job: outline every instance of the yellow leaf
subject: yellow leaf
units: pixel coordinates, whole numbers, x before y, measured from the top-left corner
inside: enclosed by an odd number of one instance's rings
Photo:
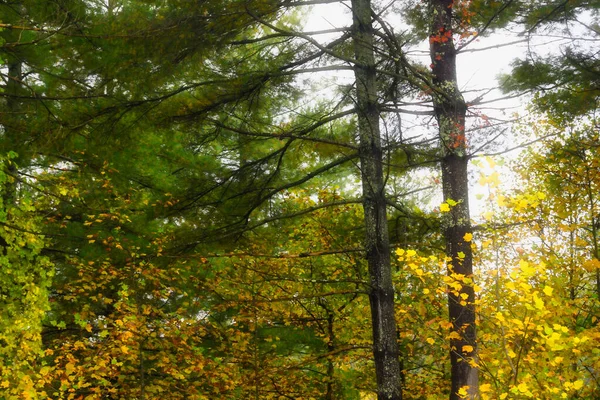
[[[400,256],[404,255],[405,251],[404,249],[398,248],[398,250],[397,248],[395,252],[396,254],[396,255]]]
[[[485,384],[481,384],[479,388],[482,393],[490,392],[492,388],[491,386],[492,385],[487,383]]]
[[[416,251],[411,249],[409,251],[408,249],[406,253],[407,257],[414,257],[416,255]]]
[[[522,393],[526,393],[528,392],[528,388],[526,383],[522,382],[517,387],[518,391]]]
[[[462,386],[458,391],[458,396],[462,398],[466,398],[468,395],[468,386]]]
[[[483,217],[488,221],[490,221],[492,219],[493,215],[494,214],[490,211],[483,213]]]
[[[464,234],[463,238],[465,242],[469,242],[471,241],[473,237],[472,233],[465,233],[465,236]]]
[[[536,308],[540,310],[544,309],[544,301],[541,299],[534,293],[534,303]]]
[[[450,329],[454,326],[453,325],[451,322],[447,321],[441,321],[439,324],[439,325],[441,328],[449,330]]]
[[[495,171],[490,175],[488,179],[492,187],[495,187],[499,185],[500,184],[499,177],[499,173]]]
[[[461,338],[460,334],[455,331],[451,332],[447,337],[449,339],[461,339]]]
[[[426,288],[423,289],[423,294],[427,294],[426,295],[430,293],[430,290]]]
[[[431,345],[433,345],[435,342],[435,340],[431,338],[427,338],[426,340],[428,344],[429,343]]]
[[[553,292],[553,288],[548,286],[545,286],[543,290],[543,291],[547,296],[551,296]]]
[[[586,271],[593,272],[595,272],[595,270],[600,269],[600,261],[597,259],[593,259],[584,262],[583,265]]]
[[[0,386],[4,388],[8,388],[10,385],[11,384],[7,381],[2,381],[2,384],[1,382]]]
[[[462,252],[458,252],[457,255],[459,259],[464,259],[466,255],[465,254],[465,253],[461,251]]]
[[[446,203],[442,203],[439,208],[440,208],[440,212],[449,212],[450,210],[450,208],[448,204]]]
[[[473,346],[469,345],[465,345],[461,347],[463,348],[462,349],[463,353],[469,353],[473,352],[474,348]]]
[[[120,349],[122,353],[127,354],[129,353],[129,347],[128,347],[124,345],[123,345],[119,347],[121,348]]]
[[[578,390],[582,388],[584,383],[582,380],[578,380],[573,383],[573,388],[576,390]]]
[[[72,374],[75,369],[75,367],[73,363],[67,363],[65,367],[65,368],[67,375],[68,375]]]
[[[507,203],[506,202],[506,197],[502,195],[498,195],[497,200],[497,205],[501,207],[505,207]]]

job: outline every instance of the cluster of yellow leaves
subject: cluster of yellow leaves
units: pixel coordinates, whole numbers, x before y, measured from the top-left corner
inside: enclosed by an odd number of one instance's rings
[[[399,331],[408,355],[422,360],[410,365],[406,380],[407,398],[439,398],[447,395],[426,386],[433,380],[439,381],[444,378],[425,366],[432,364],[443,371],[448,360],[442,352],[449,341],[461,338],[446,320],[445,297],[449,292],[459,296],[464,285],[473,285],[477,294],[478,330],[478,364],[480,368],[480,393],[482,399],[592,398],[598,393],[595,372],[600,369],[600,350],[596,347],[600,339],[597,312],[599,306],[594,294],[595,278],[600,262],[590,255],[589,237],[585,239],[585,222],[556,224],[541,230],[541,221],[546,222],[551,212],[560,212],[559,218],[574,214],[574,207],[565,212],[564,200],[559,207],[552,205],[552,195],[535,187],[508,195],[500,193],[499,175],[494,169],[494,160],[487,160],[487,171],[479,182],[487,186],[490,210],[484,213],[485,220],[512,224],[520,228],[502,232],[492,229],[477,234],[481,244],[476,247],[472,233],[465,234],[464,241],[473,244],[479,269],[475,284],[471,278],[446,273],[444,256],[422,255],[414,249],[396,249],[400,268],[396,275],[399,295],[398,315]],[[565,242],[551,236],[555,231],[567,233]],[[440,212],[450,212],[452,205],[445,201],[440,207]],[[476,350],[465,344],[461,350],[466,353]],[[467,388],[462,388],[457,395],[467,397]],[[551,248],[547,251],[538,245],[540,241]]]
[[[533,185],[523,187],[509,195],[502,194],[498,187],[495,172],[483,175],[480,183],[488,186],[488,202],[490,209],[484,216],[487,221],[502,222],[511,228],[499,232],[493,229],[483,233],[481,251],[477,256],[482,269],[480,278],[483,289],[478,303],[480,319],[479,327],[481,376],[481,399],[546,398],[593,398],[598,392],[597,386],[591,383],[596,379],[593,372],[600,366],[600,354],[595,345],[600,339],[600,332],[596,319],[598,300],[592,295],[595,278],[595,266],[599,264],[595,258],[590,259],[590,244],[581,223],[572,223],[582,218],[575,216],[585,214],[581,206],[565,208],[571,202],[560,198],[564,192],[549,193]]]
[[[449,382],[443,383],[447,376],[444,372],[449,363],[448,341],[458,333],[452,331],[452,325],[447,318],[447,294],[450,289],[449,284],[462,285],[461,277],[446,277],[446,258],[444,254],[422,254],[421,250],[397,248],[395,252],[398,268],[394,276],[396,290],[398,294],[396,316],[405,369],[404,398],[433,398],[444,397],[448,395]],[[431,382],[440,382],[440,385],[431,385]]]
[[[600,333],[597,328],[578,330],[576,318],[581,306],[580,302],[570,302],[559,280],[544,262],[528,262],[521,259],[516,267],[509,269],[501,268],[484,278],[484,292],[479,303],[481,319],[480,328],[480,338],[483,345],[480,354],[480,361],[487,373],[482,377],[490,383],[482,386],[482,399],[523,397],[532,398],[569,398],[576,392],[584,397],[582,377],[586,375],[586,368],[596,368],[599,364],[595,343],[600,339]]]

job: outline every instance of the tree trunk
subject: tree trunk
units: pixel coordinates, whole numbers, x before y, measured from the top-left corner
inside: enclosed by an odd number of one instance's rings
[[[19,31],[12,29],[8,29],[0,35],[7,45],[13,46],[13,50],[5,55],[7,70],[7,77],[5,89],[6,96],[6,103],[4,113],[5,117],[2,123],[3,133],[0,137],[0,156],[7,157],[9,152],[14,151],[18,152],[23,148],[19,145],[24,141],[19,139],[19,131],[16,126],[20,118],[24,118],[20,115],[21,107],[21,100],[17,97],[21,94],[22,86],[21,82],[23,78],[22,61],[14,45],[19,42]],[[6,159],[1,167],[7,174],[6,181],[0,184],[0,194],[2,201],[2,206],[5,211],[16,202],[16,183],[12,175],[15,175],[17,171],[16,163],[19,159]],[[0,236],[0,245],[2,254],[7,254],[7,250],[8,244],[4,238]],[[9,18],[7,18],[10,23],[14,22]]]
[[[369,270],[371,287],[369,295],[372,321],[374,359],[376,371],[378,400],[402,399],[401,386],[401,375],[394,309],[394,291],[391,276],[390,254],[383,172],[382,153],[379,124],[380,118],[378,107],[371,7],[370,0],[352,0],[353,22],[353,39],[356,62],[355,69],[359,139],[359,149],[363,195],[363,203],[366,233],[365,246]]]
[[[462,288],[458,291],[448,290],[449,316],[453,331],[457,333],[450,341],[451,369],[451,389],[450,400],[459,399],[459,391],[466,391],[468,399],[478,398],[478,385],[477,350],[474,300],[472,254],[470,243],[464,239],[465,234],[471,232],[470,216],[468,200],[468,167],[467,144],[465,133],[465,116],[467,107],[457,85],[456,66],[456,51],[452,36],[453,0],[430,0],[431,9],[430,54],[431,58],[434,88],[434,105],[443,153],[441,165],[444,201],[453,205],[444,226],[449,276],[461,280]]]

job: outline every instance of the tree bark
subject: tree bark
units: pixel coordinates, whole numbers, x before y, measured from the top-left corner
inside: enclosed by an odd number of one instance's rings
[[[465,398],[459,396],[459,391],[466,390],[467,398],[474,399],[478,397],[478,382],[475,301],[472,280],[473,276],[472,253],[470,243],[464,239],[465,234],[471,232],[470,216],[468,198],[468,166],[467,143],[465,135],[465,118],[467,107],[457,84],[456,65],[456,51],[452,35],[453,0],[430,0],[431,23],[430,28],[430,53],[434,87],[434,106],[443,153],[441,165],[444,201],[454,204],[444,225],[448,271],[448,275],[461,281],[461,289],[456,291],[450,288],[448,296],[449,308],[449,317],[454,334],[450,342],[451,370],[451,400]]]
[[[394,308],[394,291],[391,274],[390,252],[383,171],[383,156],[380,133],[380,113],[378,107],[374,50],[374,40],[370,0],[352,0],[353,24],[353,41],[356,60],[355,71],[357,98],[357,114],[359,134],[359,150],[363,196],[364,220],[366,233],[365,246],[369,270],[371,287],[369,295],[371,311],[373,339],[373,350],[377,381],[378,400],[398,400],[402,398],[401,387],[401,374]]]
[[[5,55],[7,70],[7,77],[5,91],[7,95],[4,113],[5,117],[2,122],[2,126],[4,131],[0,138],[0,152],[2,157],[7,157],[9,152],[13,151],[20,152],[23,148],[19,145],[24,141],[19,139],[19,131],[16,127],[20,118],[24,118],[20,115],[21,107],[21,102],[18,98],[22,90],[23,68],[23,64],[14,45],[19,42],[19,31],[10,29],[3,32],[0,36],[9,46],[13,46],[13,49]],[[11,175],[15,175],[17,171],[16,163],[19,159],[6,159],[1,167],[7,174],[6,181],[0,185],[0,195],[2,199],[2,205],[5,210],[15,203],[16,199],[16,183]],[[0,245],[2,253],[6,254],[8,245],[5,239],[0,236]],[[13,22],[12,18],[7,18],[9,22]],[[13,20],[17,23],[17,18]]]

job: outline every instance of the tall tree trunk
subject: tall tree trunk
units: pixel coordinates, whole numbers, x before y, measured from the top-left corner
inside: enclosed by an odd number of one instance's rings
[[[8,63],[8,78],[6,86],[6,92],[8,96],[6,100],[6,112],[8,115],[7,122],[4,126],[3,144],[0,147],[3,157],[6,157],[8,152],[16,150],[17,138],[18,132],[13,126],[18,119],[17,115],[20,109],[17,97],[20,93],[20,85],[19,83],[22,78],[22,65],[20,61],[12,58]],[[14,202],[16,186],[14,181],[10,175],[16,174],[16,167],[15,160],[6,160],[4,168],[9,175],[2,188],[2,197],[5,207]]]
[[[352,0],[353,24],[353,38],[356,61],[355,69],[361,174],[364,201],[363,203],[366,233],[365,244],[369,270],[371,287],[369,296],[371,311],[373,338],[373,349],[377,380],[378,400],[401,400],[401,375],[394,309],[394,292],[391,275],[390,253],[384,184],[381,141],[379,128],[380,116],[378,106],[374,49],[374,40],[370,0]]]
[[[0,156],[7,157],[9,152],[20,150],[19,131],[16,127],[20,117],[21,101],[18,97],[21,94],[23,74],[22,67],[22,61],[19,56],[17,46],[20,32],[14,29],[7,29],[1,33],[0,37],[6,42],[5,45],[12,50],[5,54],[7,70],[7,77],[5,89],[6,96],[6,103],[4,113],[6,117],[2,120],[2,127],[4,131],[0,138]],[[2,201],[2,206],[5,212],[16,200],[16,183],[13,177],[17,172],[16,163],[17,160],[6,159],[1,167],[7,175],[6,180],[0,186],[0,194]],[[1,254],[7,254],[8,248],[8,244],[5,238],[0,235],[0,250]],[[19,21],[14,17],[6,17],[6,20],[10,23]]]
[[[466,390],[469,399],[478,398],[477,349],[474,300],[472,254],[470,243],[464,239],[465,234],[471,232],[470,216],[468,200],[468,167],[467,144],[465,133],[465,117],[467,108],[462,95],[458,88],[456,72],[456,51],[452,36],[453,0],[430,0],[431,29],[430,34],[430,52],[434,87],[434,107],[439,129],[439,134],[443,149],[443,156],[441,164],[444,200],[454,205],[444,226],[449,275],[462,280],[462,287],[459,291],[450,290],[448,295],[449,307],[449,316],[453,331],[457,333],[450,341],[451,369],[451,378],[452,382],[450,399],[459,399],[459,390]]]

